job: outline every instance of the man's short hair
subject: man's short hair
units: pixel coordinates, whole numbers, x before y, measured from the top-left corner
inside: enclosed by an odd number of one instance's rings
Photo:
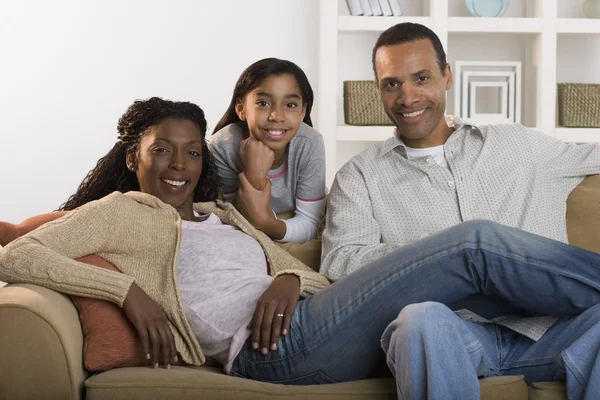
[[[373,49],[372,59],[373,70],[377,78],[375,66],[375,59],[377,50],[381,47],[385,46],[389,46],[411,42],[423,39],[428,39],[432,44],[436,54],[438,64],[442,73],[444,73],[447,62],[445,52],[441,43],[437,35],[432,30],[421,24],[407,22],[395,25],[389,28],[380,35]]]

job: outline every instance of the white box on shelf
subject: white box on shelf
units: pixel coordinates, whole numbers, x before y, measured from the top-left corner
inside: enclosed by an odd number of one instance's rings
[[[478,79],[489,81],[496,78],[501,82],[506,82],[508,86],[508,116],[512,122],[519,122],[521,116],[517,117],[518,111],[520,108],[520,103],[517,105],[516,97],[511,94],[516,93],[515,81],[516,79],[514,71],[464,71],[458,79],[459,83],[457,90],[460,90],[464,94],[461,98],[461,102],[456,105],[458,107],[462,107],[455,113],[464,118],[468,118],[469,114],[469,83]]]
[[[491,81],[504,81],[508,83],[508,113],[510,121],[520,123],[521,119],[521,62],[503,61],[492,62],[472,61],[456,61],[455,66],[454,75],[456,78],[455,100],[456,114],[464,118],[468,118],[469,110],[469,82],[476,77],[480,80]]]
[[[496,81],[476,81],[474,82],[469,82],[469,103],[468,118],[479,123],[504,123],[513,122],[509,115],[508,96],[508,82]],[[500,98],[499,102],[500,109],[495,113],[480,113],[477,111],[478,99],[477,91],[482,88],[498,88],[500,92]]]

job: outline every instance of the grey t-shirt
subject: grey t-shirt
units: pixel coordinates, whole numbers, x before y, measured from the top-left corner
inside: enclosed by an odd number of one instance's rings
[[[271,192],[271,207],[277,213],[295,210],[296,199],[307,202],[322,200],[326,195],[325,178],[325,150],[322,135],[307,124],[302,123],[297,134],[290,142],[288,146],[288,155],[285,163],[277,169],[269,171],[268,176],[272,183]],[[218,175],[226,200],[235,202],[235,195],[239,185],[237,174],[242,171],[239,156],[240,142],[249,136],[242,123],[234,123],[229,125],[212,135],[209,141],[210,150],[214,157]]]

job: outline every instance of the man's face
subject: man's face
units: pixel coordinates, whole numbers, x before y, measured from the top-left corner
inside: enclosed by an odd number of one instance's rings
[[[418,148],[432,147],[445,143],[450,131],[445,122],[445,99],[446,91],[452,86],[452,77],[449,65],[446,65],[444,71],[440,70],[435,51],[429,39],[422,39],[416,41],[379,48],[376,53],[375,62],[378,90],[386,113],[395,124],[401,137],[407,146]]]

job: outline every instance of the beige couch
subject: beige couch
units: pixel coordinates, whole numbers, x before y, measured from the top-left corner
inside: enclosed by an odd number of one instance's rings
[[[377,379],[318,386],[287,386],[257,382],[224,375],[219,369],[207,367],[174,367],[169,370],[156,370],[145,367],[117,369],[91,375],[84,370],[82,359],[82,333],[76,309],[67,296],[33,285],[10,285],[0,289],[0,399],[76,399],[85,398],[90,400],[153,399],[293,399],[396,399],[395,383],[392,379]],[[567,225],[570,242],[593,251],[600,251],[600,241],[596,239],[600,234],[600,175],[586,179],[568,198]],[[516,399],[557,400],[566,398],[564,384],[550,382],[536,383],[528,387],[520,376],[486,378],[480,381],[482,400]]]

